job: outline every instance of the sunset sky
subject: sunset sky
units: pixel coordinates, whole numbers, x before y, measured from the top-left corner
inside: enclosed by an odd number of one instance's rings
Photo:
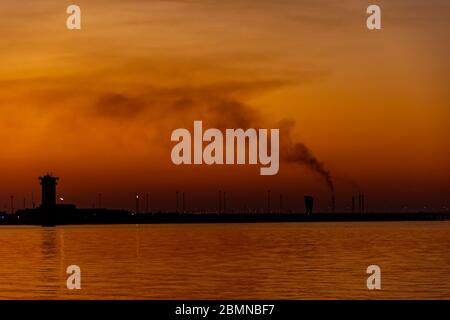
[[[135,193],[151,193],[151,208],[173,209],[176,190],[186,191],[188,208],[214,208],[217,204],[217,189],[227,190],[231,207],[265,207],[265,190],[271,189],[274,195],[273,204],[277,205],[276,195],[283,192],[286,208],[303,209],[303,194],[316,195],[320,209],[329,206],[330,192],[321,176],[303,164],[282,162],[278,176],[259,176],[259,166],[174,166],[170,158],[170,133],[177,128],[192,128],[194,120],[203,120],[205,127],[232,128],[280,128],[282,138],[305,144],[330,172],[335,183],[338,210],[350,206],[351,195],[361,191],[366,193],[369,208],[377,210],[399,209],[406,205],[412,209],[448,207],[450,190],[450,90],[450,41],[450,3],[445,0],[359,1],[303,0],[160,0],[103,0],[70,2],[54,0],[0,0],[0,175],[0,211],[9,209],[9,195],[15,195],[17,209],[22,207],[24,197],[29,205],[32,191],[37,203],[40,195],[38,176],[50,171],[60,177],[59,195],[80,206],[91,206],[102,192],[104,204],[110,207],[133,208]],[[382,12],[382,30],[371,31],[366,28],[366,7],[373,3],[380,5]],[[73,2],[82,8],[82,30],[66,29],[66,8]]]

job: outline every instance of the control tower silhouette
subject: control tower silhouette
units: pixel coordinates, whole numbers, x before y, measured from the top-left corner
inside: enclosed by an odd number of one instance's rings
[[[41,201],[41,207],[44,208],[52,208],[56,207],[56,188],[57,182],[59,179],[59,177],[54,177],[50,174],[46,174],[45,176],[39,177],[40,183],[42,187],[41,196],[42,196]]]

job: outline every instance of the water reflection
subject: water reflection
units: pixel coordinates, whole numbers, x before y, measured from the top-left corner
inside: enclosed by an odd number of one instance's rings
[[[46,228],[42,228],[41,234],[42,242],[41,240],[42,246],[41,245],[42,250],[42,254],[44,259],[46,260],[53,259],[57,259],[59,254],[63,249],[61,246],[58,242],[58,236],[57,232],[61,233],[60,232],[60,231],[54,228],[50,228],[44,227]]]
[[[450,298],[450,255],[447,249],[450,244],[450,222],[423,222],[417,223],[386,223],[246,224],[89,226],[46,228],[36,227],[5,227],[0,230],[0,273],[0,298],[58,298],[109,299],[113,298],[166,299],[240,299],[276,299],[383,298],[387,299]],[[381,265],[382,273],[382,292],[368,291],[366,287],[366,267],[371,264]],[[72,264],[80,265],[82,275],[82,289],[71,291],[66,288],[66,267]]]

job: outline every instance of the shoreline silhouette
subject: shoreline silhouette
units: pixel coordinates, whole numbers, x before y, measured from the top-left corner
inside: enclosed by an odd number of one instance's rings
[[[18,210],[15,215],[0,213],[0,225],[40,225],[45,226],[68,225],[105,224],[177,224],[200,223],[271,223],[294,222],[302,223],[313,222],[381,222],[416,221],[441,221],[450,220],[450,214],[446,213],[417,212],[409,213],[390,212],[386,213],[347,213],[343,212],[329,213],[268,213],[181,213],[171,212],[137,213],[125,210],[103,209],[78,209],[73,207],[69,210],[44,211],[38,208],[34,209]]]
[[[332,200],[332,212],[314,212],[314,197],[305,195],[305,212],[285,212],[280,208],[277,212],[270,210],[270,190],[268,194],[268,210],[264,212],[229,212],[224,208],[215,213],[191,212],[186,211],[183,203],[183,210],[172,212],[147,212],[139,213],[137,201],[136,212],[119,209],[95,208],[78,208],[73,204],[57,204],[56,197],[56,188],[59,178],[49,174],[39,177],[42,190],[40,207],[30,209],[20,209],[10,214],[0,212],[0,225],[39,225],[46,226],[69,225],[104,224],[156,224],[189,223],[255,223],[270,222],[274,223],[289,222],[381,222],[404,221],[437,221],[450,220],[450,213],[438,212],[385,212],[381,213],[367,212],[364,206],[364,194],[360,195],[358,212],[335,212],[334,203],[334,194]],[[177,194],[177,209],[178,207],[178,192]],[[139,199],[138,194],[135,201]]]

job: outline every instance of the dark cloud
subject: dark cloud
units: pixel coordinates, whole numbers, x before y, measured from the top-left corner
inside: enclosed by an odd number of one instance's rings
[[[254,124],[260,116],[260,112],[252,108],[246,103],[247,99],[277,88],[284,86],[287,82],[275,81],[253,82],[226,82],[195,86],[183,86],[161,87],[148,85],[137,89],[132,93],[103,92],[95,95],[92,103],[88,110],[96,116],[101,118],[106,117],[123,122],[130,121],[134,123],[137,118],[147,122],[164,124],[166,122],[175,122],[180,124],[190,122],[195,119],[204,119],[219,128],[232,126],[237,127],[248,127]]]
[[[102,117],[108,117],[120,119],[122,120],[135,117],[141,114],[147,108],[146,104],[142,101],[136,98],[131,97],[123,94],[115,94],[111,93],[100,96],[95,104],[95,110],[98,115]]]

